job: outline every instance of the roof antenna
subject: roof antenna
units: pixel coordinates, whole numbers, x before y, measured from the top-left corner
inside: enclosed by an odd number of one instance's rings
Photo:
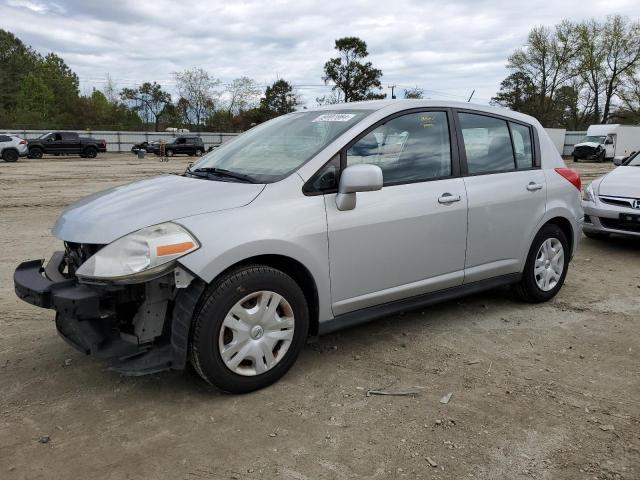
[[[468,103],[470,102],[475,92],[475,89],[474,89],[471,94],[467,102]]]

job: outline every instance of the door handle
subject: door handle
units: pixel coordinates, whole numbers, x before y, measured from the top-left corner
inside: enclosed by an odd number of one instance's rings
[[[460,195],[453,195],[450,193],[444,193],[438,198],[438,202],[441,204],[449,204],[457,202],[461,200],[461,199]]]
[[[544,185],[533,182],[530,182],[527,186],[527,190],[530,191],[535,191],[540,190],[544,187],[542,186]]]

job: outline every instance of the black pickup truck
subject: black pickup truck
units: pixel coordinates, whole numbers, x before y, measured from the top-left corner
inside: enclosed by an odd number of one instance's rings
[[[45,154],[52,154],[56,155],[65,154],[74,154],[79,155],[84,158],[95,158],[99,152],[106,152],[106,141],[94,139],[90,137],[81,137],[78,133],[72,132],[51,132],[29,141],[29,158],[40,158]]]

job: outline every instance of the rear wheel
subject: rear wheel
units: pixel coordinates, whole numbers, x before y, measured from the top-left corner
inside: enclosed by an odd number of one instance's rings
[[[2,154],[2,159],[6,162],[15,162],[18,160],[19,156],[18,152],[14,150],[4,150]]]
[[[202,156],[203,152],[201,149],[196,149],[195,154],[195,155],[199,157]]]
[[[38,147],[35,147],[29,150],[29,157],[32,158],[38,159],[42,158],[43,154],[43,150],[42,149]]]
[[[534,239],[527,258],[521,281],[513,287],[517,296],[525,301],[534,303],[547,301],[554,297],[563,285],[567,273],[570,253],[568,240],[565,234],[557,225],[546,224],[538,233]]]
[[[281,378],[293,364],[304,346],[309,326],[309,315],[305,296],[295,281],[283,272],[267,266],[249,265],[232,271],[216,282],[205,292],[199,309],[194,316],[190,346],[192,364],[203,379],[225,391],[236,393],[245,393],[266,387]]]
[[[85,149],[83,153],[84,157],[90,158],[94,158],[96,157],[98,152],[96,148],[91,146]]]

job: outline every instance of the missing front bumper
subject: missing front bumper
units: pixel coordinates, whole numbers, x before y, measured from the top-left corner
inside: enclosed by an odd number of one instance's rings
[[[144,285],[116,286],[85,285],[63,274],[64,252],[56,252],[45,267],[42,260],[24,262],[17,267],[14,274],[14,285],[17,296],[26,302],[36,306],[56,310],[56,327],[61,337],[74,348],[108,363],[109,367],[125,375],[143,375],[170,369],[183,369],[186,363],[188,335],[192,312],[195,307],[193,291],[176,293],[172,274]],[[155,316],[154,337],[144,337],[140,336],[140,323],[148,320],[148,315]],[[160,291],[164,292],[165,300],[159,299]],[[161,300],[166,304],[159,310],[158,304]],[[170,302],[173,308],[166,308]],[[150,324],[143,324],[143,330]]]

